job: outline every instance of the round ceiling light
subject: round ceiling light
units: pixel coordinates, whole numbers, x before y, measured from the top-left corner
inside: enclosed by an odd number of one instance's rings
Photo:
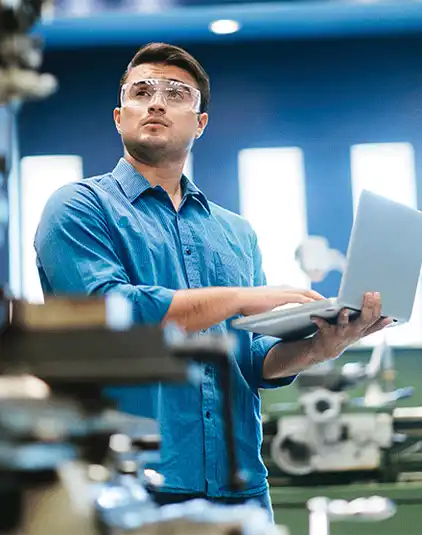
[[[213,33],[222,35],[234,33],[238,31],[240,27],[239,21],[222,19],[211,22],[209,28]]]

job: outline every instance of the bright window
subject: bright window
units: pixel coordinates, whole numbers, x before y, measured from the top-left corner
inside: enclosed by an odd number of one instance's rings
[[[351,148],[351,166],[353,201],[355,210],[362,189],[366,189],[414,208],[417,208],[417,200],[414,151],[412,145],[408,143],[383,143],[381,144],[368,144],[356,145]],[[412,317],[409,323],[405,325],[388,329],[382,333],[377,333],[366,338],[362,343],[372,345],[381,339],[386,334],[389,344],[399,346],[422,346],[422,291],[421,284],[419,284]]]
[[[21,159],[20,193],[21,235],[21,263],[22,297],[32,302],[42,302],[43,298],[35,261],[35,253],[33,245],[35,233],[44,207],[50,196],[60,187],[70,182],[80,180],[83,176],[82,159],[78,156],[32,156]]]
[[[302,149],[292,148],[243,149],[239,154],[239,186],[241,214],[249,221],[256,232],[263,259],[263,265],[269,285],[290,285],[298,287],[309,287],[308,279],[295,259],[295,253],[298,246],[307,234],[304,164]]]

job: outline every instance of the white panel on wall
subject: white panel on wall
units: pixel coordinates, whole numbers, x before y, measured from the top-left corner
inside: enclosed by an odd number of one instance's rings
[[[351,148],[351,167],[353,202],[355,210],[362,189],[366,189],[414,208],[417,208],[417,193],[415,171],[415,162],[413,146],[409,143],[383,143],[379,144],[366,144],[356,145]],[[385,335],[389,344],[397,346],[422,346],[422,288],[420,282],[418,288],[411,320],[408,324],[388,329],[382,333],[377,333],[364,339],[361,344],[370,345],[378,342]]]
[[[380,144],[364,144],[351,146],[351,167],[353,200],[355,209],[362,189],[366,189],[407,205],[416,208],[417,204],[415,169],[415,160],[413,146],[409,143],[384,143]]]
[[[295,258],[296,249],[307,234],[307,226],[303,151],[299,147],[282,148],[246,149],[239,152],[239,189],[241,214],[247,218],[256,232],[263,259],[263,265],[269,285],[290,285],[298,287],[309,287],[309,280],[300,268]]]
[[[79,180],[83,178],[83,172],[82,159],[78,156],[55,156],[37,156],[25,157],[21,161],[20,197],[21,231],[22,297],[32,302],[43,302],[43,297],[35,261],[35,253],[33,245],[35,233],[44,207],[50,196],[60,187],[70,182]]]

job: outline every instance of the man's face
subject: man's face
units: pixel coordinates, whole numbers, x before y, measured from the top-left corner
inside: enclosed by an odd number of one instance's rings
[[[206,113],[198,114],[195,110],[168,104],[158,91],[156,96],[147,103],[140,105],[133,105],[125,99],[121,108],[114,109],[114,116],[116,127],[122,137],[123,142],[130,155],[139,161],[153,165],[158,163],[177,162],[183,160],[189,151],[195,139],[201,135],[206,126],[208,118]],[[130,69],[126,84],[147,79],[174,80],[198,88],[196,81],[190,74],[179,67],[159,64],[143,64]]]

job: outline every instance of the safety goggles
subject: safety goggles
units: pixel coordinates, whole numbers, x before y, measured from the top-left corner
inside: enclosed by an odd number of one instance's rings
[[[157,101],[160,97],[165,102],[167,106],[197,113],[200,113],[201,98],[201,94],[199,90],[193,87],[178,81],[163,79],[143,79],[122,85],[121,96],[121,102],[122,106],[137,106],[146,108]]]

